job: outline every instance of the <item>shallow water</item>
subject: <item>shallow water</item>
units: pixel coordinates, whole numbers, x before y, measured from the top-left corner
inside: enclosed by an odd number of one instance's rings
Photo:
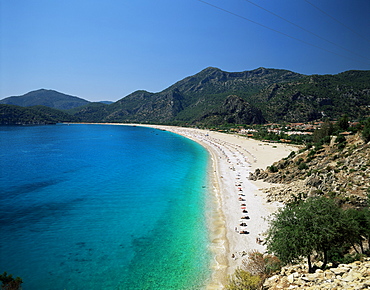
[[[0,127],[0,272],[6,271],[23,279],[23,289],[201,289],[210,277],[209,269],[210,254],[205,212],[208,157],[207,151],[197,143],[169,132],[139,127],[98,125],[57,125],[53,126],[29,126]]]

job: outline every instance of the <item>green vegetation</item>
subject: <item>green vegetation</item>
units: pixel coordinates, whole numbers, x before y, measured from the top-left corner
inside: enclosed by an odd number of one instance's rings
[[[11,274],[9,276],[6,271],[4,273],[0,275],[0,281],[2,282],[1,289],[6,290],[17,290],[21,289],[21,285],[23,282],[21,278],[19,277],[13,278]]]
[[[364,123],[364,127],[362,132],[362,136],[364,140],[366,143],[370,141],[370,118],[368,118]]]
[[[243,267],[236,270],[234,274],[229,278],[229,282],[226,289],[239,290],[249,289],[252,290],[260,289],[265,279],[269,277],[281,269],[282,265],[281,261],[275,256],[267,254],[263,254],[255,250],[248,253],[248,258],[243,261]]]
[[[345,114],[352,119],[358,119],[369,114],[368,104],[369,106],[370,97],[367,93],[370,75],[369,71],[348,71],[343,73],[335,75],[317,75],[307,76],[297,81],[281,84],[274,84],[269,86],[253,97],[253,103],[257,104],[262,111],[265,118],[271,122],[307,122],[313,120],[321,119],[324,113],[327,118],[332,119],[337,119]]]
[[[338,126],[323,128],[322,132],[317,132],[315,136],[315,143],[319,142],[328,131],[349,130],[356,131],[358,127],[348,128],[348,120],[358,120],[369,115],[370,97],[368,93],[370,80],[370,71],[350,71],[335,75],[320,75],[306,76],[286,70],[259,68],[251,71],[237,72],[226,72],[216,68],[208,68],[192,76],[188,77],[157,93],[153,93],[141,90],[134,92],[112,104],[94,103],[50,90],[39,90],[17,97],[12,97],[1,100],[0,103],[19,105],[25,107],[40,105],[65,110],[82,122],[110,122],[158,124],[205,127],[242,126],[272,122],[286,123],[322,120],[324,116],[331,120],[338,119]],[[277,141],[285,139],[293,143],[303,143],[312,142],[311,137],[306,135],[294,135],[288,136],[283,130],[277,134],[260,128],[259,132],[255,134],[257,139]],[[62,121],[59,117],[52,122]]]
[[[302,257],[306,257],[308,262],[309,272],[313,271],[311,260],[311,256],[315,254],[321,254],[324,269],[328,262],[340,263],[351,246],[360,254],[365,254],[363,244],[365,241],[369,241],[370,217],[370,212],[368,208],[360,210],[349,209],[344,210],[339,207],[334,200],[323,197],[312,197],[305,201],[299,200],[288,205],[274,214],[270,224],[266,241],[268,251],[275,254],[285,263],[299,261]]]
[[[280,270],[282,266],[282,262],[275,256],[268,254],[262,254],[256,250],[252,250],[252,251],[248,253],[248,258],[242,262],[245,270],[254,275],[258,275],[263,280]]]
[[[55,124],[59,122],[75,122],[80,120],[77,117],[70,115],[59,110],[43,106],[39,106],[29,107],[26,108],[14,105],[4,105],[0,104],[0,125],[16,125],[25,124],[29,125],[48,124]]]
[[[225,289],[232,290],[256,290],[260,288],[262,280],[261,279],[258,275],[253,275],[251,274],[247,271],[241,269],[237,269],[230,279],[228,284]]]
[[[13,105],[0,105],[0,125],[5,125],[28,124],[55,124],[55,121],[51,118],[41,113],[39,113],[29,108],[25,108]]]

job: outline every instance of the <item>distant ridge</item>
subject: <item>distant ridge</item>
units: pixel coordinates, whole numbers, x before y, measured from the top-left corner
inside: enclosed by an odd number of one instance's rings
[[[370,71],[348,71],[334,75],[304,75],[287,70],[265,68],[261,67],[251,71],[235,72],[227,72],[211,66],[194,75],[186,77],[160,92],[154,93],[141,90],[136,91],[111,104],[103,102],[90,102],[76,97],[70,96],[50,90],[39,90],[28,93],[22,96],[5,98],[0,103],[7,104],[14,104],[25,107],[40,105],[65,110],[71,117],[59,115],[64,120],[76,118],[82,122],[152,123],[158,124],[216,126],[222,124],[253,124],[291,122],[310,122],[315,120],[338,119],[344,114],[353,120],[364,118],[370,115]],[[54,115],[54,120],[59,121],[58,114],[48,112],[49,115]]]
[[[0,100],[0,104],[4,104],[15,105],[25,107],[40,105],[61,110],[66,110],[78,107],[85,105],[89,103],[89,101],[73,96],[68,95],[52,90],[41,89],[39,90],[35,90],[20,96],[13,96],[5,98]]]

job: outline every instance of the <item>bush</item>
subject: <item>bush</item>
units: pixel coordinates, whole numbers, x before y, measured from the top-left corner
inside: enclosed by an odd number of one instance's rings
[[[339,143],[337,146],[339,150],[343,150],[345,148],[346,144],[347,143],[342,142],[344,143]]]
[[[342,143],[346,141],[346,139],[343,135],[339,135],[336,139],[337,144],[338,143]]]
[[[310,150],[310,151],[307,156],[310,157],[314,156],[316,153],[316,151],[314,150]]]
[[[229,282],[227,286],[226,285],[226,289],[231,290],[255,290],[259,289],[262,283],[262,279],[259,276],[250,274],[250,273],[241,269],[237,269],[233,275],[229,278]]]
[[[308,169],[308,167],[306,163],[304,162],[303,162],[299,164],[298,169],[301,170]]]
[[[301,163],[301,161],[302,163],[304,159],[303,158],[299,158],[297,162],[296,161],[296,165],[300,165]]]
[[[269,167],[269,171],[273,173],[274,173],[278,172],[278,168],[276,166],[272,165],[270,166]]]
[[[252,250],[252,251],[248,253],[248,258],[242,262],[245,268],[246,272],[247,271],[253,275],[259,275],[263,280],[270,276],[274,273],[280,270],[282,266],[282,262],[274,255],[266,254],[265,255],[261,253],[256,250]]]

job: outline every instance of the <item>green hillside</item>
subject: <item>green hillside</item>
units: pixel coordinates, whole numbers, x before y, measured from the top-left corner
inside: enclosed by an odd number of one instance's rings
[[[27,124],[31,125],[36,124],[55,124],[55,121],[51,118],[41,113],[39,113],[29,108],[24,108],[19,106],[13,105],[8,105],[0,104],[0,125],[21,125]]]
[[[21,96],[14,96],[6,98],[0,100],[0,104],[5,104],[16,105],[24,107],[28,107],[33,106],[40,105],[61,110],[65,110],[81,106],[86,104],[90,102],[83,99],[76,97],[64,94],[53,90],[40,89],[40,90],[33,91]]]
[[[10,105],[0,104],[0,125],[28,125],[51,124],[55,124],[59,122],[76,122],[81,121],[76,117],[71,115],[63,112],[59,110],[50,108],[44,106],[22,107],[14,105]]]
[[[195,75],[186,78],[178,82],[166,89],[158,93],[152,93],[144,91],[137,91],[106,107],[102,108],[108,114],[100,121],[109,122],[134,122],[157,123],[191,123],[198,122],[206,115],[221,108],[229,95],[237,95],[245,99],[250,96],[257,93],[263,88],[271,84],[278,82],[285,82],[300,79],[303,75],[284,70],[270,69],[260,68],[252,71],[238,72],[225,72],[216,68],[208,68]],[[80,112],[76,113],[80,117],[90,119],[91,113],[81,108]],[[250,119],[250,117],[245,116],[241,119]],[[249,103],[252,108],[254,108],[254,103]],[[255,109],[248,111],[254,114]]]
[[[144,123],[187,125],[248,124],[260,124],[268,122],[306,122],[328,118],[336,119],[345,114],[352,120],[361,119],[370,115],[370,71],[349,71],[334,75],[316,75],[306,76],[286,70],[259,68],[251,71],[237,72],[226,72],[216,68],[209,67],[192,76],[186,77],[160,92],[154,93],[141,90],[134,92],[112,104],[93,103],[53,91],[42,90],[31,92],[22,96],[3,99],[1,102],[17,102],[27,106],[36,103],[42,103],[49,107],[70,108],[64,111],[67,115],[57,114],[53,112],[46,113],[39,108],[39,112],[46,115],[45,121],[59,122],[63,121]]]
[[[370,115],[370,71],[348,71],[335,75],[317,75],[307,76],[297,81],[286,83],[279,83],[271,85],[262,90],[257,94],[251,97],[249,100],[262,110],[264,117],[271,122],[305,122],[315,120],[322,118],[336,119],[346,113],[352,120]]]

